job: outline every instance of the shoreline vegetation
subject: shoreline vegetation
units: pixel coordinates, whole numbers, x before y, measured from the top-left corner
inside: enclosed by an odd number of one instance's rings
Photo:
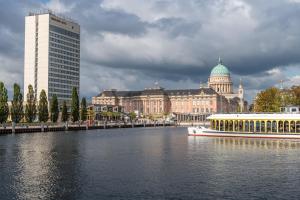
[[[38,99],[37,91],[34,91],[32,85],[28,85],[28,92],[26,96],[26,101],[23,97],[20,86],[16,83],[14,84],[13,89],[13,97],[11,102],[11,106],[9,106],[8,95],[4,83],[0,81],[0,123],[5,130],[10,121],[12,129],[16,129],[16,125],[25,124],[26,127],[30,126],[34,126],[37,124],[49,124],[68,123],[70,122],[75,123],[79,123],[87,120],[87,103],[85,97],[82,98],[81,103],[79,100],[79,96],[77,90],[75,87],[72,89],[71,104],[68,106],[66,101],[60,102],[63,104],[59,106],[57,94],[52,96],[49,101],[45,90],[41,90],[40,94]]]

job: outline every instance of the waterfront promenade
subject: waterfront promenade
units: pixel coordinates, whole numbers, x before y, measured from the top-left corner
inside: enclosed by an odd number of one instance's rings
[[[19,124],[15,126],[15,129],[10,123],[9,125],[8,123],[6,127],[0,127],[0,134],[26,133],[41,132],[45,132],[66,131],[87,130],[98,129],[103,129],[124,128],[131,128],[152,127],[163,127],[176,126],[176,124],[175,123],[165,122],[159,122],[141,123],[137,123],[131,122],[133,123],[115,122],[111,122],[107,123],[103,122],[101,123],[93,124],[89,125],[88,123],[74,123],[68,124],[60,123],[56,124],[50,123],[30,125],[26,124]]]

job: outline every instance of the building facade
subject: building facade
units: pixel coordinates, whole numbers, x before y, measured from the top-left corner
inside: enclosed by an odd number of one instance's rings
[[[26,96],[28,89],[28,84],[32,85],[37,96],[44,89],[49,99],[55,94],[57,95],[59,101],[70,101],[71,99],[72,88],[75,87],[79,90],[80,80],[80,25],[70,20],[60,17],[49,11],[44,13],[31,13],[25,17],[25,40],[24,63],[24,96]]]
[[[243,111],[245,102],[244,101],[244,92],[243,87],[240,82],[238,94],[233,92],[233,84],[230,75],[229,70],[224,66],[220,60],[218,65],[213,68],[212,70],[206,87],[202,86],[198,89],[167,90],[158,86],[157,84],[152,88],[147,88],[141,91],[128,91],[106,90],[102,92],[97,96],[93,97],[92,103],[95,104],[119,105],[124,107],[124,112],[137,112],[145,116],[152,115],[162,115],[172,113],[183,115],[194,115],[192,116],[207,115],[212,113],[229,112],[234,112]]]
[[[208,79],[208,87],[214,89],[218,94],[223,96],[229,101],[233,100],[235,99],[239,101],[239,111],[243,111],[245,110],[245,106],[244,95],[244,90],[241,79],[240,82],[237,93],[234,93],[233,88],[233,83],[231,79],[230,73],[228,69],[225,65],[223,65],[221,58],[219,58],[219,62],[212,70],[209,78]]]

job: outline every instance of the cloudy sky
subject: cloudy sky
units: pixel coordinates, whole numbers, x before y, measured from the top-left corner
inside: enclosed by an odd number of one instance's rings
[[[48,0],[0,0],[0,80],[5,82],[11,94],[12,83],[16,82],[23,86],[24,36],[24,17],[31,11],[36,11],[49,8],[56,12],[72,18],[81,25],[81,95],[89,97],[96,95],[104,89],[137,90],[151,87],[157,80],[161,86],[169,89],[190,88],[198,88],[201,82],[206,83],[211,70],[217,63],[218,57],[222,57],[224,65],[228,66],[236,88],[241,77],[246,90],[246,97],[250,102],[256,92],[267,87],[278,86],[280,80],[284,80],[284,86],[288,86],[300,83],[300,0],[274,0],[270,1],[252,0]]]

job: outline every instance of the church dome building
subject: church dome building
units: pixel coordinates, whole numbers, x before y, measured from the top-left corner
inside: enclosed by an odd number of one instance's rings
[[[217,93],[222,94],[232,94],[233,92],[233,84],[231,80],[230,73],[227,67],[223,65],[222,61],[219,57],[219,62],[212,70],[210,76],[208,80],[208,86],[216,91]]]
[[[230,100],[238,98],[240,102],[239,102],[241,111],[244,111],[244,91],[243,86],[241,80],[240,82],[237,93],[234,93],[233,88],[233,83],[231,79],[230,72],[226,66],[224,66],[222,61],[220,57],[218,63],[212,70],[209,78],[208,79],[208,87],[213,89],[220,95],[224,96],[226,99]]]

